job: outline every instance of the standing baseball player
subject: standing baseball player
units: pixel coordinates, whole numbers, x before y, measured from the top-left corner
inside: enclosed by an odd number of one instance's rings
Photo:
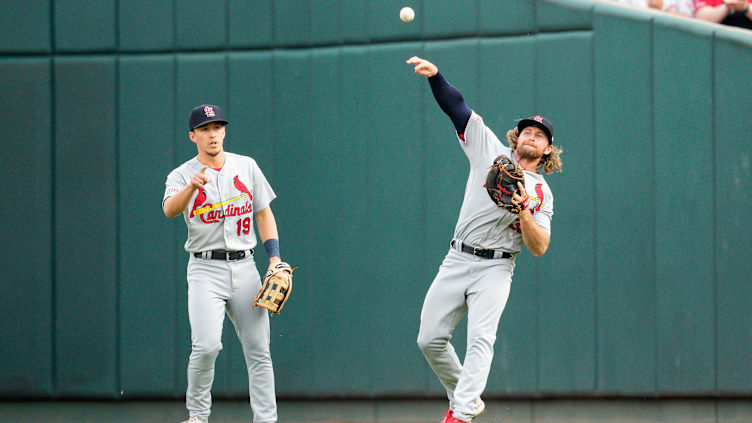
[[[182,214],[189,231],[185,249],[190,255],[187,270],[188,294],[188,311],[191,329],[192,350],[188,364],[186,402],[190,418],[185,423],[206,423],[210,414],[215,359],[222,348],[221,338],[224,314],[228,315],[234,325],[243,350],[249,378],[250,401],[255,423],[277,422],[274,379],[270,348],[270,330],[267,310],[251,306],[262,284],[253,257],[253,249],[257,243],[252,222],[255,214],[259,234],[269,257],[270,267],[281,261],[276,223],[269,204],[276,196],[253,158],[223,151],[223,145],[228,121],[223,118],[221,109],[214,105],[205,104],[192,109],[189,119],[189,139],[196,144],[198,154],[171,172],[167,177],[163,205],[164,214],[170,218]]]
[[[422,309],[418,343],[428,362],[447,392],[450,405],[441,423],[469,422],[486,409],[480,397],[485,388],[490,369],[498,324],[508,298],[516,257],[524,244],[533,255],[540,256],[548,249],[553,211],[553,196],[539,169],[549,174],[556,170],[561,170],[560,149],[553,145],[553,124],[539,115],[521,121],[506,134],[510,147],[503,145],[491,130],[484,125],[482,118],[468,107],[459,91],[447,82],[434,64],[418,57],[412,57],[406,62],[414,67],[414,73],[427,77],[434,96],[440,107],[452,120],[460,146],[469,160],[470,169],[462,205],[449,251],[428,291]],[[505,155],[524,170],[524,184],[517,183],[518,191],[511,197],[515,204],[521,205],[519,213],[510,213],[493,201],[485,186],[489,169],[500,155]],[[467,347],[464,363],[460,362],[450,341],[454,329],[466,312],[468,316]]]

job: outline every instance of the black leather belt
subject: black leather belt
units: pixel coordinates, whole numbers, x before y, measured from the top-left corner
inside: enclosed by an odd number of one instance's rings
[[[219,260],[230,261],[234,261],[244,259],[244,258],[253,254],[252,248],[251,250],[228,252],[212,251],[206,252],[202,252],[194,253],[194,257],[199,258]]]
[[[466,245],[460,241],[452,240],[451,245],[453,247],[459,249],[463,252],[476,256],[489,259],[494,258],[499,258],[508,259],[513,257],[513,255],[507,252],[502,252],[494,250],[480,249],[476,248]],[[458,248],[457,244],[460,244],[461,248]]]

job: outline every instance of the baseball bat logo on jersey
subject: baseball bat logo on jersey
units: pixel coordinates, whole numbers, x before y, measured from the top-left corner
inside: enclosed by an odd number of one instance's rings
[[[218,223],[223,217],[239,216],[245,214],[252,213],[253,209],[252,204],[253,197],[252,193],[240,179],[237,175],[233,177],[234,187],[242,194],[218,203],[206,203],[207,197],[205,190],[200,190],[193,204],[189,217],[199,216],[202,222],[207,223]],[[248,196],[245,204],[241,206],[233,205],[231,203]]]

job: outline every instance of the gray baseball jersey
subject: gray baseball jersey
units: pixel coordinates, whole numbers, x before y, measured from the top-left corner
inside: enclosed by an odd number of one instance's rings
[[[494,133],[484,124],[482,118],[473,111],[467,124],[463,138],[458,139],[470,163],[470,173],[467,181],[464,198],[453,237],[478,248],[506,251],[512,253],[520,252],[523,244],[517,216],[507,212],[497,206],[490,198],[484,186],[489,169],[497,155],[504,154],[516,163],[512,149],[501,143]],[[537,224],[550,235],[553,212],[553,195],[543,176],[535,170],[525,169],[525,189],[531,199],[528,206]]]
[[[187,209],[182,213],[188,229],[188,235],[184,250],[192,253],[212,250],[219,251],[236,251],[252,249],[258,244],[253,227],[253,214],[266,208],[276,196],[256,162],[250,157],[225,152],[226,158],[224,166],[218,171],[208,167],[205,173],[212,181],[205,185],[205,191],[196,190]],[[202,169],[203,165],[194,157],[168,174],[163,201],[191,183],[192,176]]]

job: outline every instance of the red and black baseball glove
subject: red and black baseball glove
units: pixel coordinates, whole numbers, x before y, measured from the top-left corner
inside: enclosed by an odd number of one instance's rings
[[[519,192],[518,182],[524,186],[524,170],[505,155],[500,155],[495,160],[488,173],[485,186],[490,197],[498,207],[502,208],[511,213],[518,214],[527,207],[528,197],[526,194],[520,202],[514,200],[514,194]]]

